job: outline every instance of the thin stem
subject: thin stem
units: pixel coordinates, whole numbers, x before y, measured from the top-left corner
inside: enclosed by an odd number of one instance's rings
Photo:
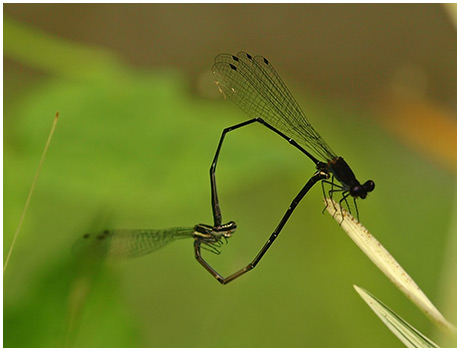
[[[16,230],[3,267],[3,271],[4,273],[7,267],[14,247],[19,233],[21,229],[25,215],[27,211],[30,201],[32,195],[40,173],[47,151],[56,126],[58,120],[59,112],[57,112],[53,122],[52,127],[41,158],[37,171],[30,190],[27,199]]]

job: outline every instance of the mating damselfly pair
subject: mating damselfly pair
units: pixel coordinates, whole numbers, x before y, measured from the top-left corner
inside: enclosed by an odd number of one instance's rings
[[[218,89],[253,119],[223,129],[210,169],[211,187],[211,200],[214,224],[210,225],[199,224],[188,228],[174,228],[162,230],[108,230],[95,234],[86,234],[76,242],[76,247],[85,249],[89,254],[107,257],[126,257],[143,255],[152,252],[177,239],[194,238],[195,257],[202,266],[221,283],[225,284],[239,277],[255,267],[276,239],[301,200],[320,179],[324,196],[332,197],[334,193],[341,192],[342,197],[339,204],[345,203],[350,210],[348,199],[351,195],[359,219],[356,198],[364,199],[375,187],[374,181],[369,180],[362,184],[356,178],[353,172],[343,158],[336,155],[312,126],[296,101],[269,61],[261,56],[252,56],[245,52],[240,52],[236,55],[222,54],[217,56],[212,69]],[[201,248],[216,253],[220,253],[220,246],[230,238],[237,228],[235,221],[222,224],[222,216],[219,204],[215,174],[220,153],[226,135],[230,132],[256,122],[259,123],[277,134],[309,158],[315,164],[316,170],[292,201],[282,218],[260,251],[249,264],[227,277],[223,277],[204,260],[201,254]],[[329,186],[326,196],[325,186]]]

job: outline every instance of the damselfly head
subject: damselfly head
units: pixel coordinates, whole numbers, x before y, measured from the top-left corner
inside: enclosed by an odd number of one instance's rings
[[[370,192],[374,190],[375,186],[375,185],[374,181],[370,180],[369,180],[365,182],[363,186],[366,190],[368,192]]]
[[[236,231],[237,227],[236,223],[233,221],[231,221],[221,226],[220,230],[219,228],[219,233],[223,235],[224,237],[228,238]]]
[[[228,238],[236,231],[237,227],[236,223],[233,221],[229,222],[216,227],[209,225],[203,224],[199,224],[194,227],[195,233],[198,237],[206,237],[216,239],[222,238],[220,237]]]
[[[371,180],[367,180],[363,185],[359,184],[352,187],[349,192],[352,197],[357,198],[355,197],[360,197],[361,199],[365,199],[368,193],[374,190],[375,186],[375,183]]]

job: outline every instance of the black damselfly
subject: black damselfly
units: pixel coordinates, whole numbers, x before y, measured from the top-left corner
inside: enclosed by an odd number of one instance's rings
[[[323,196],[325,183],[331,186],[328,194],[331,198],[334,192],[342,192],[342,198],[339,203],[345,202],[348,206],[347,197],[352,196],[359,219],[356,201],[358,197],[363,199],[374,189],[375,185],[373,181],[369,180],[362,184],[357,180],[353,172],[343,158],[336,155],[312,126],[290,92],[268,60],[261,56],[253,57],[245,52],[239,52],[236,56],[229,54],[221,54],[216,57],[212,70],[219,89],[224,95],[232,100],[253,119],[234,125],[223,130],[210,170],[212,194],[212,207],[216,224],[221,223],[221,213],[218,200],[215,173],[218,159],[223,142],[227,133],[255,122],[260,123],[279,135],[307,156],[315,163],[316,171],[296,196],[268,240],[253,260],[245,267],[222,281],[223,285],[254,268],[275,240],[301,200],[315,183],[322,179]]]

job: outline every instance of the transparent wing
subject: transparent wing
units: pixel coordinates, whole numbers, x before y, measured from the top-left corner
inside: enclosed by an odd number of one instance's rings
[[[159,249],[169,243],[176,240],[193,237],[194,228],[171,228],[163,230],[107,230],[94,234],[86,234],[76,241],[73,248],[75,253],[85,255],[96,257],[118,258],[133,257],[145,255]]]
[[[222,92],[251,117],[257,117],[261,118],[294,140],[309,151],[320,160],[326,161],[336,158],[335,154],[312,126],[288,89],[268,60],[261,56],[252,56],[244,52],[239,52],[236,56],[228,54],[221,54],[216,57],[212,70],[218,85]]]

